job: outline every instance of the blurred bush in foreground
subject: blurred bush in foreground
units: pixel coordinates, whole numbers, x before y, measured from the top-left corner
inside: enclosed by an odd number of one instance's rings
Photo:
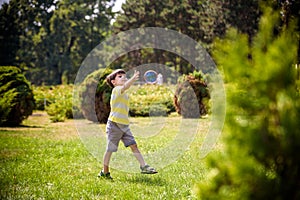
[[[289,27],[284,27],[278,33],[278,16],[270,9],[266,9],[264,16],[260,19],[260,29],[250,46],[247,36],[239,34],[236,30],[230,30],[226,39],[217,41],[215,56],[218,64],[223,67],[227,86],[227,108],[225,129],[223,139],[226,148],[220,152],[210,156],[207,160],[208,165],[212,169],[207,178],[196,186],[197,195],[202,199],[300,199],[300,158],[298,154],[300,147],[300,131],[299,127],[300,111],[300,95],[296,88],[296,73],[295,66],[297,55],[297,48],[299,37],[296,33],[292,21],[289,23]]]

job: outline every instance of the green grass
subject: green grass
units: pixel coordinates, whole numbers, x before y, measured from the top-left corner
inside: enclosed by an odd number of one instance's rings
[[[199,157],[199,150],[205,135],[201,134],[208,129],[209,119],[201,119],[201,126],[199,131],[189,149],[175,162],[163,168],[159,169],[159,173],[154,175],[144,175],[137,173],[128,173],[120,171],[116,169],[111,169],[111,173],[114,178],[113,182],[97,178],[97,174],[101,168],[101,163],[90,154],[82,143],[71,120],[61,123],[51,123],[48,116],[44,113],[38,112],[23,122],[24,126],[13,128],[0,127],[0,159],[1,163],[0,174],[0,199],[194,199],[193,189],[194,185],[206,176],[206,171],[203,159]],[[135,123],[146,123],[147,118],[133,118]],[[140,143],[139,145],[142,152],[147,150],[147,144]],[[150,142],[158,144],[165,142],[164,138]],[[175,120],[179,117],[169,117],[168,120]],[[167,127],[168,132],[172,133],[172,127]],[[104,129],[105,125],[100,125],[100,129]]]

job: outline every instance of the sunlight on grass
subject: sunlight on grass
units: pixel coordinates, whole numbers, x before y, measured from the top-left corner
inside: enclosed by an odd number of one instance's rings
[[[0,127],[0,145],[1,172],[0,181],[1,185],[0,194],[0,199],[120,199],[193,199],[194,197],[191,191],[194,184],[205,176],[206,170],[202,161],[199,156],[199,150],[209,125],[209,119],[201,119],[201,126],[199,126],[198,133],[189,147],[176,161],[163,168],[159,169],[159,173],[155,175],[144,175],[137,173],[131,173],[125,172],[112,168],[111,172],[115,182],[99,179],[96,177],[101,167],[102,154],[99,160],[95,159],[86,149],[78,135],[72,119],[62,123],[51,123],[48,116],[44,113],[36,113],[24,122],[24,126],[13,128]],[[155,135],[155,137],[145,137],[143,134],[136,137],[141,150],[146,153],[154,151],[165,144],[170,138],[174,138],[175,129],[179,128],[177,123],[180,118],[170,117],[165,120],[170,121],[161,128],[161,134]],[[132,118],[132,129],[134,133],[139,131],[141,127],[149,125],[146,118]],[[120,150],[125,152],[130,155],[130,151],[120,145]],[[105,125],[97,125],[98,129],[105,131]],[[118,151],[113,157],[120,159]],[[136,161],[132,158],[136,168],[138,168]]]
[[[199,152],[207,133],[209,120],[210,119],[184,119],[178,116],[174,117],[141,117],[131,118],[131,129],[136,138],[139,147],[147,163],[154,166],[158,169],[161,169],[177,160],[183,153],[189,149],[191,144],[197,135],[203,140],[198,142],[199,148]],[[106,149],[106,143],[105,124],[100,125],[84,120],[75,120],[76,127],[78,131],[81,140],[90,153],[100,162],[102,162],[102,157]],[[122,143],[120,143],[118,153],[114,154],[110,162],[111,167],[126,172],[135,172],[139,173],[140,171],[136,161],[130,151],[124,147]]]

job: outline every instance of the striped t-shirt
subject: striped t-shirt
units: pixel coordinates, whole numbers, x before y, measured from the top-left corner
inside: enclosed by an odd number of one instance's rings
[[[129,98],[127,94],[125,92],[121,93],[122,86],[117,86],[113,88],[110,101],[111,110],[110,113],[108,120],[113,121],[113,122],[122,124],[129,125],[129,119],[128,115],[129,111]]]

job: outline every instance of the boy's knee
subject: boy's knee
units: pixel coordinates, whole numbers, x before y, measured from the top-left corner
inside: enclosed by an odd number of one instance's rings
[[[133,151],[138,151],[138,149],[137,144],[132,144],[134,145],[130,145],[130,147],[132,150]]]

